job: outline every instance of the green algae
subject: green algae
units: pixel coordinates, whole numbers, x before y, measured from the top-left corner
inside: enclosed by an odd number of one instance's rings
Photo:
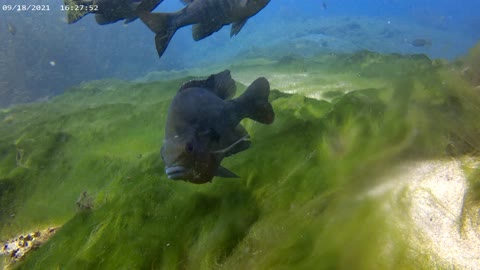
[[[480,43],[477,43],[470,51],[468,55],[457,60],[455,64],[455,67],[462,76],[473,84],[473,85],[478,87],[480,84],[480,66],[479,62],[480,58]]]
[[[252,76],[266,76],[279,91],[273,91],[270,98],[276,114],[275,124],[267,126],[244,119],[244,124],[252,137],[252,148],[223,161],[225,166],[239,174],[241,179],[215,179],[212,184],[196,185],[168,180],[163,172],[163,165],[159,156],[167,107],[180,84],[189,78],[139,84],[117,81],[102,81],[83,84],[48,102],[11,108],[0,115],[0,188],[0,236],[5,239],[22,231],[59,224],[64,225],[51,240],[16,266],[17,269],[353,269],[430,269],[433,263],[428,257],[412,254],[401,232],[389,222],[392,213],[383,208],[384,198],[361,196],[380,181],[382,175],[401,161],[428,158],[446,158],[478,154],[480,124],[476,121],[480,104],[480,96],[461,74],[451,71],[446,63],[432,61],[422,56],[379,55],[368,51],[350,55],[325,55],[310,59],[285,58],[278,61],[253,61],[232,65],[232,75],[243,82]],[[76,199],[85,191],[95,196],[93,209],[78,212],[75,208]],[[322,94],[337,91],[327,100],[308,98],[312,93]],[[288,87],[282,81],[302,72],[306,74]],[[344,88],[322,87],[340,81],[346,82]],[[478,199],[473,196],[468,210],[479,206]],[[472,190],[477,190],[477,181],[472,181]]]

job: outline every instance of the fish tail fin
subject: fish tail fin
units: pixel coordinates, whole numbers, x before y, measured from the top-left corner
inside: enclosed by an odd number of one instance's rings
[[[92,12],[86,11],[89,9],[83,9],[79,10],[74,8],[70,8],[67,12],[67,21],[70,25],[76,22],[86,15]],[[63,1],[66,7],[67,6],[71,6],[69,7],[78,6],[87,6],[93,4],[93,1],[87,0],[65,0]]]
[[[262,77],[255,80],[239,98],[237,99],[244,111],[247,117],[261,123],[265,124],[269,124],[273,123],[275,116],[272,105],[269,103],[268,98],[270,92],[270,88],[269,83],[267,79]]]
[[[155,38],[155,42],[158,55],[161,57],[166,49],[170,41],[177,29],[172,27],[172,21],[174,17],[171,13],[159,13],[139,12],[139,16],[144,23],[156,34]]]

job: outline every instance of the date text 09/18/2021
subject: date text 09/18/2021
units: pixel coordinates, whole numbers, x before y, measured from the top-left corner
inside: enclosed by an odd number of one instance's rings
[[[1,10],[4,11],[13,11],[17,12],[28,11],[50,11],[51,9],[50,5],[33,5],[13,4],[5,4],[1,6]],[[60,5],[60,10],[63,11],[98,11],[98,5]]]
[[[3,4],[1,10],[4,11],[13,11],[17,12],[28,11],[50,11],[50,5],[36,5],[12,4]]]

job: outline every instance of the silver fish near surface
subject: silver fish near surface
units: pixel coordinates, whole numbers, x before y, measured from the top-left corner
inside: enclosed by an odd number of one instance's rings
[[[238,34],[249,18],[255,15],[268,4],[271,0],[182,0],[187,6],[179,11],[172,13],[152,13],[144,12],[139,15],[142,20],[156,35],[155,37],[156,49],[160,58],[166,49],[172,37],[178,29],[188,25],[193,25],[192,34],[194,40],[197,41],[207,37],[221,29],[225,25],[232,24],[230,36]]]
[[[101,25],[109,24],[121,20],[125,20],[125,23],[130,23],[138,18],[137,12],[149,12],[155,9],[164,0],[64,0],[65,7],[67,7],[67,20],[69,24],[75,23],[84,16],[90,13],[96,14],[95,15],[96,22]]]
[[[231,78],[229,69],[217,74],[212,75],[205,80],[193,80],[185,83],[178,91],[169,108],[165,128],[165,135],[161,153],[162,158],[165,164],[165,172],[170,179],[186,181],[199,184],[212,181],[212,177],[239,177],[232,172],[220,165],[224,158],[248,149],[250,145],[249,135],[245,129],[239,124],[242,119],[248,118],[264,124],[269,124],[273,123],[275,116],[272,106],[268,101],[270,87],[267,79],[262,77],[255,80],[239,98],[232,99],[236,90],[235,81]]]

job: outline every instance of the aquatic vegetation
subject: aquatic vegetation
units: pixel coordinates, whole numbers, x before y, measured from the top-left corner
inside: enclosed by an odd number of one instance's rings
[[[196,185],[168,180],[159,154],[168,106],[180,84],[190,78],[148,83],[131,83],[116,81],[85,83],[48,102],[15,107],[0,112],[0,120],[10,117],[10,121],[0,121],[0,181],[1,189],[0,238],[7,239],[28,229],[64,224],[47,243],[16,265],[16,269],[121,269],[353,269],[430,269],[434,266],[448,268],[452,265],[437,258],[439,253],[412,241],[415,223],[410,218],[408,179],[391,175],[400,164],[413,164],[419,166],[430,160],[453,160],[462,164],[470,184],[464,211],[464,224],[471,224],[479,206],[477,161],[480,145],[478,113],[480,106],[480,95],[469,82],[446,63],[421,56],[382,55],[365,51],[356,54],[322,55],[306,60],[284,58],[282,66],[274,61],[259,61],[255,64],[234,63],[231,68],[234,80],[251,82],[251,77],[266,76],[274,86],[269,99],[276,114],[275,123],[267,127],[250,120],[241,121],[252,138],[251,149],[225,161],[225,166],[243,177],[239,179],[217,179],[210,184]],[[83,190],[95,195],[92,211],[75,211],[75,203]],[[305,75],[301,81],[298,76],[300,66]],[[18,151],[22,152],[20,166],[16,159]],[[339,81],[344,82],[344,88],[333,87]],[[385,189],[384,185],[392,185],[399,188]],[[328,101],[321,99],[324,94],[330,95]]]
[[[458,61],[457,64],[460,68],[461,73],[470,81],[476,86],[480,86],[480,66],[479,62],[480,58],[480,43],[477,43],[477,45],[471,49],[469,54]]]

